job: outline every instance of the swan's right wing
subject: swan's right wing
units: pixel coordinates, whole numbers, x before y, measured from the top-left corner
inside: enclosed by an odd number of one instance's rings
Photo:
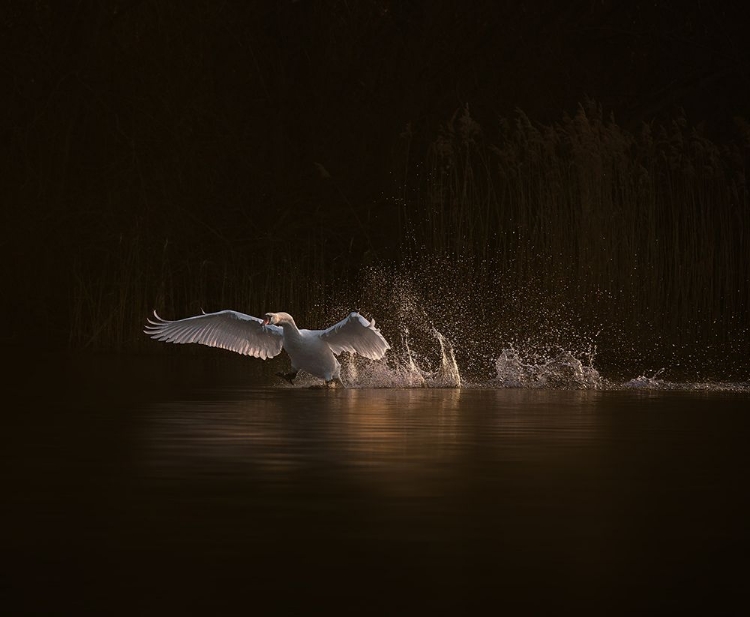
[[[343,351],[354,352],[374,360],[378,360],[382,358],[390,347],[386,340],[375,326],[374,320],[370,322],[357,312],[352,312],[348,317],[327,329],[320,334],[321,338],[327,342],[333,353],[337,355]]]
[[[281,327],[263,324],[263,320],[243,313],[230,310],[224,310],[214,313],[209,313],[174,321],[164,320],[154,311],[155,320],[149,319],[144,332],[152,338],[160,341],[183,344],[188,343],[196,343],[228,350],[244,355],[252,356],[264,359],[273,357],[281,353],[283,340]]]

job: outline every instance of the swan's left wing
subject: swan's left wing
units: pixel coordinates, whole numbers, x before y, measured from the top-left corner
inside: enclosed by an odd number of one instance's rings
[[[280,327],[272,325],[264,325],[264,321],[256,317],[232,310],[225,310],[214,313],[209,313],[174,321],[164,320],[154,311],[154,319],[148,319],[144,332],[152,338],[161,341],[175,343],[196,343],[228,350],[244,355],[252,356],[263,359],[271,358],[281,353],[283,342],[283,333]]]
[[[338,354],[344,351],[355,352],[365,357],[375,360],[381,359],[390,346],[375,325],[374,320],[370,322],[356,312],[352,312],[347,318],[332,326],[322,332],[321,338],[327,342],[334,354]]]

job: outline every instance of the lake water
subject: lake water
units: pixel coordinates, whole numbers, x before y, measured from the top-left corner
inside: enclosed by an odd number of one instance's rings
[[[19,358],[6,373],[10,403],[3,413],[3,584],[7,614],[127,614],[131,615],[312,613],[359,614],[561,614],[666,614],[688,609],[709,614],[743,614],[747,601],[749,539],[750,393],[638,388],[563,390],[535,388],[389,389],[316,389],[282,386],[266,376],[254,374],[247,360],[217,359],[208,355]]]

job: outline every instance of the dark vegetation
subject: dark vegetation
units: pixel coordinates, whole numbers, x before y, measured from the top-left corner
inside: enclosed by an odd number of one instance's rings
[[[491,354],[522,336],[562,340],[570,327],[597,346],[601,362],[614,368],[664,362],[726,374],[746,370],[750,353],[748,328],[750,241],[748,191],[748,62],[740,2],[708,7],[706,3],[524,2],[296,1],[238,3],[110,0],[101,2],[10,2],[2,12],[1,65],[8,94],[2,97],[2,224],[4,343],[45,348],[140,349],[147,344],[140,327],[153,307],[168,319],[226,307],[257,314],[286,309],[306,324],[321,325],[345,307],[375,312],[404,277],[447,334],[462,335],[457,323],[484,322],[498,337],[483,347]],[[376,315],[384,327],[397,328],[389,314]],[[368,285],[371,278],[385,276],[386,284]]]

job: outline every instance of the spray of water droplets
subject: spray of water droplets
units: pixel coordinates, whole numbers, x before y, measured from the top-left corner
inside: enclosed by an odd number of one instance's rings
[[[596,366],[600,330],[608,328],[608,344],[618,339],[612,323],[592,329],[576,310],[565,303],[560,294],[507,280],[500,274],[475,276],[472,262],[432,259],[395,268],[371,268],[362,273],[361,290],[356,298],[341,299],[328,307],[332,318],[357,306],[369,318],[374,318],[392,348],[383,360],[375,362],[356,356],[342,355],[342,380],[350,387],[416,388],[425,387],[455,388],[460,387],[588,389],[691,389],[750,390],[747,383],[678,383],[659,379],[658,372],[651,377],[608,379],[602,376]]]

